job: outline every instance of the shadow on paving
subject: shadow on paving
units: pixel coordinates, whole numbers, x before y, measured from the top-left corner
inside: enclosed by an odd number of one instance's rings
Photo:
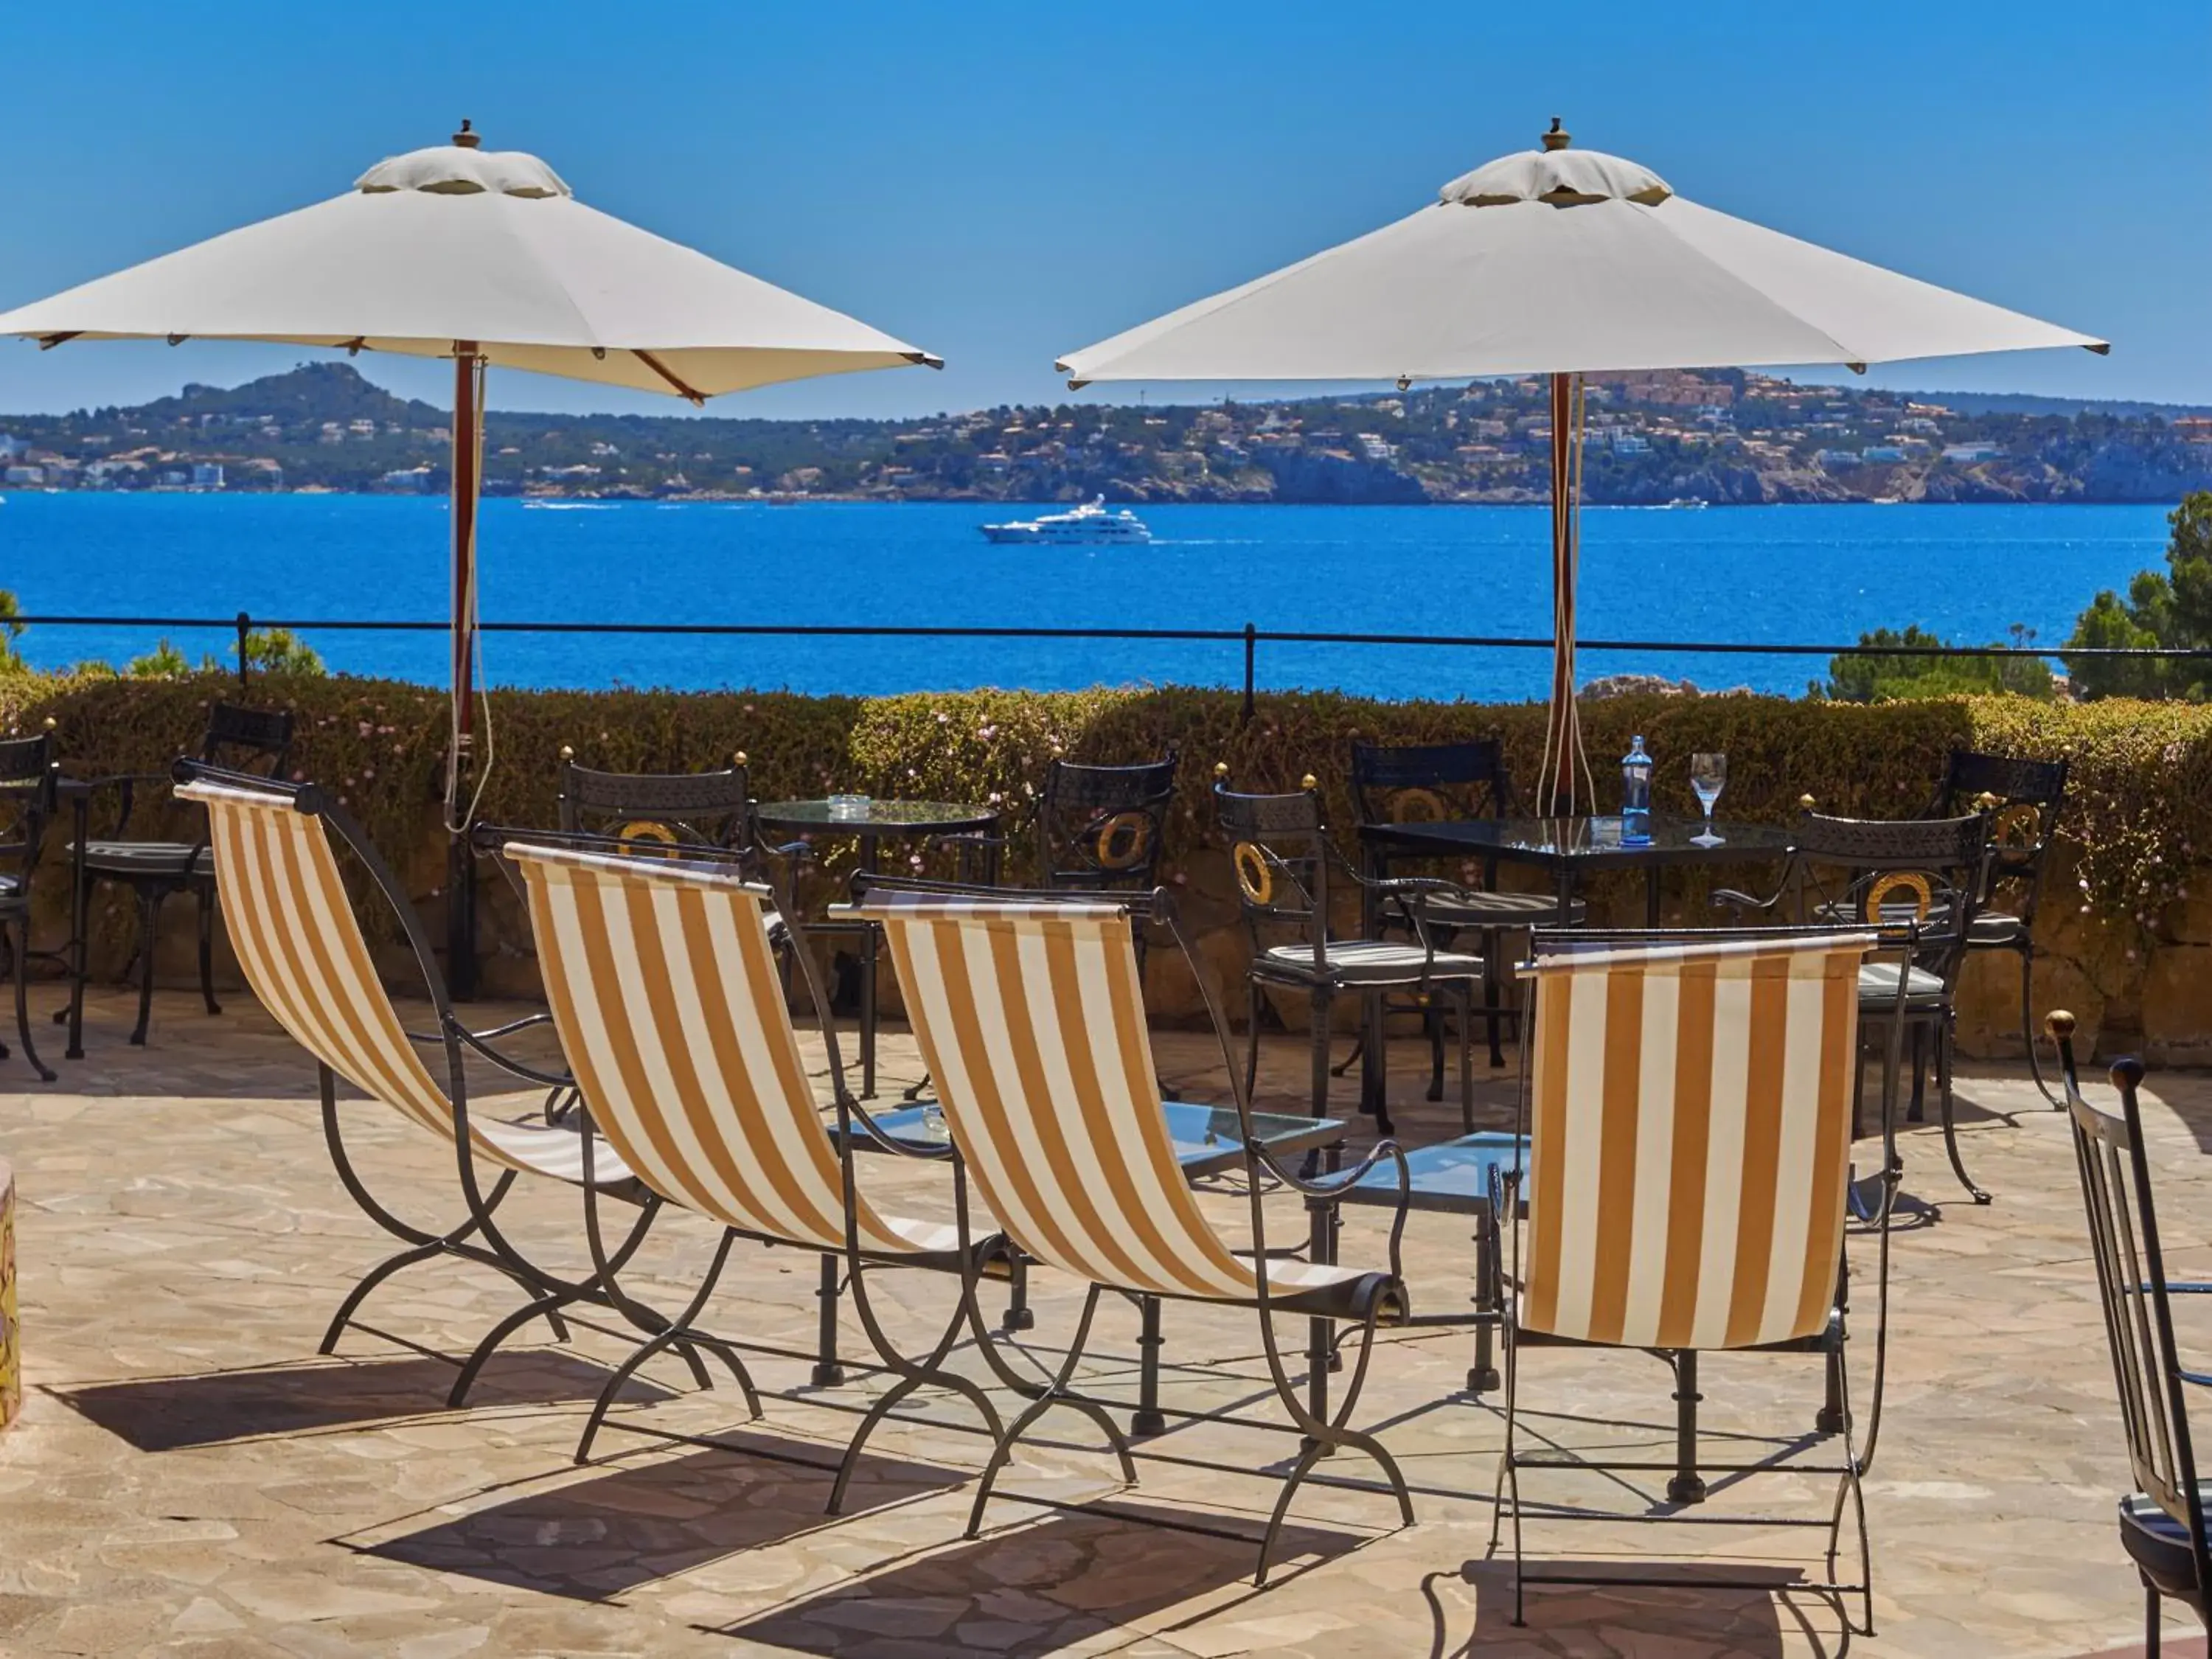
[[[1431,1656],[1480,1655],[1493,1644],[1550,1639],[1564,1652],[1613,1652],[1604,1636],[1635,1631],[1654,1652],[1695,1654],[1717,1659],[1781,1659],[1784,1654],[1834,1659],[1848,1651],[1852,1641],[1834,1596],[1811,1590],[1797,1567],[1724,1562],[1649,1561],[1621,1557],[1593,1559],[1531,1556],[1526,1561],[1529,1572],[1665,1575],[1666,1585],[1526,1585],[1524,1629],[1513,1625],[1513,1573],[1510,1557],[1468,1561],[1456,1577],[1478,1591],[1474,1618],[1439,1597],[1433,1574],[1421,1587],[1435,1626]],[[1845,1598],[1854,1620],[1861,1615],[1858,1597]],[[1753,1589],[1723,1587],[1747,1582],[1761,1586]]]
[[[88,1419],[142,1451],[158,1452],[443,1413],[458,1366],[439,1358],[413,1355],[389,1358],[342,1360],[52,1389],[48,1392]],[[496,1352],[483,1367],[469,1397],[469,1408],[591,1401],[604,1385],[610,1370],[559,1349]],[[634,1377],[620,1397],[643,1401],[667,1399],[668,1391]]]
[[[718,1436],[720,1445],[535,1491],[398,1537],[350,1547],[365,1555],[569,1598],[598,1601],[750,1549],[783,1543],[872,1510],[885,1508],[961,1484],[966,1474],[865,1454],[855,1470],[843,1517],[823,1513],[841,1449],[816,1443],[738,1431]]]
[[[1110,1512],[1070,1510],[897,1562],[865,1577],[713,1632],[784,1652],[835,1656],[862,1645],[878,1659],[926,1659],[947,1653],[988,1651],[1013,1659],[1043,1659],[1096,1635],[1204,1596],[1209,1599],[1199,1620],[1234,1619],[1240,1603],[1264,1612],[1270,1593],[1250,1589],[1261,1527],[1255,1519],[1246,1538],[1195,1533],[1192,1511],[1115,1502]],[[1288,1524],[1281,1535],[1272,1583],[1291,1583],[1303,1558],[1342,1556],[1369,1540],[1363,1534]],[[1211,1593],[1240,1584],[1245,1593],[1225,1604]],[[1173,1623],[1152,1627],[1171,1634]]]

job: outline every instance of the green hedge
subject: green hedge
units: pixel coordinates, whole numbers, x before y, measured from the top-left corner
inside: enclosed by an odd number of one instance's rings
[[[1338,821],[1349,820],[1346,756],[1355,738],[1404,742],[1496,734],[1519,779],[1534,778],[1543,736],[1540,707],[1373,701],[1328,693],[1266,694],[1248,724],[1234,692],[1172,687],[1048,694],[991,690],[861,699],[760,692],[499,692],[492,699],[493,765],[481,815],[515,824],[551,822],[559,750],[571,744],[585,763],[616,769],[696,770],[746,752],[761,799],[818,795],[840,787],[880,794],[1019,803],[1051,757],[1129,761],[1176,745],[1185,759],[1170,849],[1187,854],[1211,841],[1207,791],[1218,761],[1243,788],[1291,787],[1310,770],[1322,780]],[[1920,811],[1954,744],[2073,759],[2075,783],[2064,833],[2080,845],[2087,899],[2112,920],[2154,920],[2198,860],[2197,816],[2212,799],[2212,708],[2113,700],[2075,707],[2000,696],[1857,705],[1729,695],[1699,698],[1631,697],[1585,702],[1582,719],[1601,800],[1613,798],[1614,758],[1640,732],[1660,761],[1656,799],[1662,810],[1694,811],[1685,763],[1693,750],[1725,750],[1731,762],[1725,816],[1780,823],[1807,793],[1826,811],[1878,817]],[[417,842],[441,781],[447,720],[443,696],[422,686],[360,678],[270,676],[256,681],[253,702],[294,708],[301,719],[295,766],[343,797],[380,843],[396,851]],[[65,757],[113,770],[156,769],[196,742],[210,701],[235,695],[234,681],[213,674],[167,681],[23,675],[0,680],[0,718],[23,731],[52,716]]]

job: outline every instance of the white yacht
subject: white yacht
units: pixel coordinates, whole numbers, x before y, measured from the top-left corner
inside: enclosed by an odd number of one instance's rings
[[[993,543],[1063,545],[1127,544],[1147,544],[1151,539],[1150,529],[1127,507],[1108,513],[1102,495],[1066,513],[1041,516],[1036,520],[981,525],[981,532]]]

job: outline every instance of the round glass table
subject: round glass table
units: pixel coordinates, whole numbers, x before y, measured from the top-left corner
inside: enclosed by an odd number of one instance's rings
[[[755,822],[763,830],[779,835],[852,837],[858,842],[859,868],[868,872],[879,869],[880,842],[886,838],[988,833],[1000,824],[1000,810],[988,805],[943,801],[915,801],[846,796],[763,803],[754,809]],[[876,1094],[878,931],[871,923],[851,924],[858,932],[860,977],[860,1048],[862,1099]],[[845,923],[816,924],[816,932],[842,929]]]

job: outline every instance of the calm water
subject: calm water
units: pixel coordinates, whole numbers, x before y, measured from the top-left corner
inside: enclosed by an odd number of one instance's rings
[[[548,509],[488,501],[481,526],[483,611],[488,620],[1209,627],[1541,636],[1548,632],[1547,512],[1541,508],[1158,507],[1144,510],[1158,539],[1149,549],[1036,550],[988,545],[975,526],[1008,510],[976,505],[609,504]],[[1582,616],[1584,637],[1827,643],[1915,622],[1955,642],[1988,642],[2022,622],[2056,643],[2094,592],[2160,561],[2165,530],[2160,507],[1843,507],[1674,510],[1593,509],[1585,514]],[[11,494],[0,498],[0,580],[28,613],[433,619],[447,608],[447,514],[443,501],[369,497]],[[1098,683],[1238,683],[1242,645],[1223,643],[493,637],[485,645],[490,678],[512,685],[750,687],[872,693],[993,684],[1069,689]],[[1542,695],[1543,652],[1263,645],[1258,667],[1263,685],[1331,687],[1387,696],[1515,698]],[[1826,665],[1820,659],[1584,652],[1585,676],[1637,670],[1794,693]],[[335,669],[438,682],[444,677],[441,638],[327,632],[309,636]],[[119,661],[152,647],[156,630],[33,628],[21,648],[40,666],[95,657]],[[177,634],[188,652],[225,649],[228,635]]]

